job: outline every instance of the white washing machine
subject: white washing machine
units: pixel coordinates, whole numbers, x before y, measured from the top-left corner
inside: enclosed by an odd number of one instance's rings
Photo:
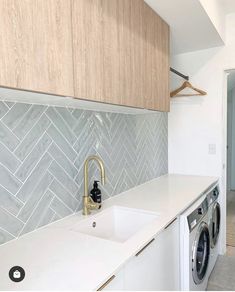
[[[220,205],[218,201],[219,193],[219,189],[218,185],[210,191],[207,196],[209,209],[209,216],[210,224],[209,222],[211,248],[210,251],[210,256],[209,273],[211,273],[215,265],[219,252],[219,244],[220,232],[221,214],[221,210]]]
[[[206,290],[209,275],[210,253],[210,222],[208,210],[208,205],[207,192],[180,216],[180,254],[181,290],[199,290],[201,291]]]

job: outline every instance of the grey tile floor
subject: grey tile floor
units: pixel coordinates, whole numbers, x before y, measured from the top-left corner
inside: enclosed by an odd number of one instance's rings
[[[235,247],[235,191],[229,191],[227,195],[227,244]]]
[[[210,277],[207,289],[209,291],[234,291],[235,289],[235,247],[228,247],[228,249],[226,255],[220,256],[219,257]]]
[[[210,291],[235,291],[235,191],[230,191],[232,192],[228,192],[227,201],[227,245],[228,243],[226,255],[219,256],[214,269],[209,279],[207,290]]]

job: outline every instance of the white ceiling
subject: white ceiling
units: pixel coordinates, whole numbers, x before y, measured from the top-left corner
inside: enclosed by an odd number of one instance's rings
[[[172,54],[176,54],[205,49],[213,47],[222,46],[224,43],[201,4],[199,0],[145,0],[146,3],[154,10],[170,25],[171,33],[171,46]]]

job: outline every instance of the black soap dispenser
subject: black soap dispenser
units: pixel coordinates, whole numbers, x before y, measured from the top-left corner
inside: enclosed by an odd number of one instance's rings
[[[95,180],[93,185],[93,189],[90,192],[92,198],[94,202],[101,204],[101,190],[98,187],[98,182],[100,182]],[[99,208],[100,210],[101,206],[100,204]]]

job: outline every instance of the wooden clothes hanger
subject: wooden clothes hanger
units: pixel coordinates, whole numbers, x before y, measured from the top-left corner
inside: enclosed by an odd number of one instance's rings
[[[200,96],[208,94],[206,92],[191,85],[191,83],[187,81],[186,81],[177,89],[176,89],[170,93],[170,97],[175,97],[192,96]],[[179,94],[183,89],[187,88],[191,89],[197,93],[185,94],[187,93],[183,94]]]
[[[170,71],[177,75],[186,80],[178,89],[176,89],[170,93],[170,97],[174,97],[191,96],[196,96],[205,95],[208,94],[204,91],[200,89],[194,87],[188,82],[189,78],[190,77],[183,74],[175,69],[171,67],[170,66]],[[183,89],[188,88],[196,92],[197,93],[185,94],[179,94]]]

